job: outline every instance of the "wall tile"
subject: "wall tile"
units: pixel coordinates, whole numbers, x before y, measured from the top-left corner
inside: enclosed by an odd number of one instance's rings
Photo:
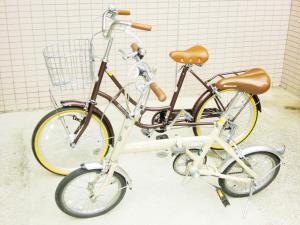
[[[283,87],[299,96],[300,96],[300,1],[296,0],[292,0],[291,14],[290,17],[288,33],[285,54],[283,70],[282,80],[281,80]]]
[[[285,68],[282,81],[288,89],[291,78],[285,78],[297,75],[289,75],[292,65],[297,69],[297,48],[299,52],[299,28],[300,20],[299,13],[300,1],[293,0],[292,20],[288,22],[291,4],[291,0],[254,0],[250,1],[242,0],[229,1],[219,0],[172,0],[153,1],[147,0],[138,1],[134,0],[117,1],[109,0],[98,1],[94,0],[69,1],[65,0],[51,0],[44,1],[34,0],[3,0],[0,4],[0,65],[0,111],[28,109],[42,107],[47,107],[51,104],[48,90],[50,86],[50,80],[43,56],[43,50],[46,46],[55,44],[68,39],[89,39],[92,33],[98,31],[101,26],[99,16],[109,5],[114,4],[121,8],[131,9],[132,16],[122,18],[153,24],[153,32],[136,32],[143,41],[143,47],[147,50],[146,61],[157,69],[156,81],[170,95],[174,90],[176,78],[176,63],[171,60],[168,55],[170,51],[188,48],[195,44],[200,44],[206,47],[210,54],[210,58],[202,68],[194,68],[204,80],[216,73],[259,67],[264,68],[271,76],[274,85],[279,85],[281,81],[285,44],[287,43]],[[129,80],[127,74],[133,62],[124,62],[118,52],[119,47],[128,51],[130,44],[133,40],[120,31],[116,36],[110,57],[109,68],[123,84]],[[198,95],[204,90],[192,76],[188,76],[181,96]],[[90,88],[78,89],[74,92],[56,93],[59,98],[77,97],[86,100]],[[106,42],[100,38],[95,40],[95,54],[100,57],[96,59],[97,67],[105,49]],[[109,79],[105,79],[101,90],[112,92],[117,92]],[[287,41],[288,23],[290,29]],[[21,103],[16,107],[15,102]]]

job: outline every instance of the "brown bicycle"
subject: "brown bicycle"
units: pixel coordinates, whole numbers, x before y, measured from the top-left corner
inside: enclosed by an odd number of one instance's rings
[[[239,96],[238,103],[232,111],[230,118],[226,123],[222,135],[229,144],[239,144],[248,137],[256,124],[258,111],[261,111],[261,104],[257,96],[260,92],[259,85],[263,89],[270,84],[270,77],[261,69],[256,69],[218,74],[207,80],[203,80],[192,70],[193,66],[202,66],[208,59],[208,51],[202,46],[196,45],[186,50],[170,52],[170,56],[175,62],[183,64],[180,69],[181,73],[176,88],[169,105],[161,107],[150,107],[138,104],[142,101],[135,101],[126,91],[126,85],[122,86],[115,76],[107,70],[107,64],[112,42],[112,32],[114,28],[126,29],[127,34],[129,29],[133,28],[146,31],[150,31],[152,27],[149,25],[118,20],[116,15],[129,15],[130,11],[124,10],[109,9],[102,16],[102,35],[109,41],[94,85],[92,93],[88,102],[72,100],[66,101],[61,101],[61,106],[50,112],[41,119],[34,130],[32,138],[32,147],[35,157],[42,166],[51,172],[62,175],[66,175],[84,162],[100,160],[106,155],[110,146],[113,146],[115,137],[113,128],[108,118],[97,106],[96,97],[100,96],[112,103],[126,118],[134,116],[134,109],[141,109],[142,116],[147,112],[154,113],[151,124],[145,124],[139,119],[134,124],[141,128],[144,135],[149,137],[156,132],[158,139],[168,138],[165,132],[175,128],[191,127],[196,136],[208,134],[213,128],[215,123],[238,92],[243,91]],[[92,40],[77,40],[65,42],[60,45],[47,47],[44,52],[47,67],[53,85],[64,85],[71,80],[82,80],[85,75],[94,76],[93,65],[94,61]],[[144,61],[145,51],[139,44],[133,43],[131,47],[132,51],[128,54],[123,53],[123,58],[136,60],[136,68],[140,76],[150,83],[150,88],[160,101],[166,101],[166,95],[153,80],[153,75],[151,69]],[[177,100],[187,74],[191,74],[206,90],[195,102],[190,109],[179,109],[175,108]],[[106,73],[119,90],[114,97],[100,90],[102,80]],[[134,107],[132,111],[121,105],[118,99],[121,95],[125,96],[128,104]],[[106,21],[107,17],[113,21],[108,29],[106,29]],[[212,149],[223,149],[217,144],[213,144]],[[250,84],[255,80],[255,86]]]

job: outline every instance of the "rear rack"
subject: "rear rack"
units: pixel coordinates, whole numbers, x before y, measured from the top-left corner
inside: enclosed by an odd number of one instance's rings
[[[239,70],[241,71],[237,71],[222,73],[215,75],[207,80],[206,79],[205,83],[209,83],[210,82],[218,77],[222,78],[226,78],[224,76],[232,75],[236,75],[236,76],[240,74],[241,73],[246,72],[246,70]]]

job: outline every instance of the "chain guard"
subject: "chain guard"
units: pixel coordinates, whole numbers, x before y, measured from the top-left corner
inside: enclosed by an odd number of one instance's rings
[[[176,117],[180,110],[175,110],[169,115],[168,122],[166,117],[167,111],[160,111],[155,113],[152,118],[152,125],[160,124],[161,123],[166,124],[160,127],[155,129],[156,132],[160,133],[164,133],[166,130],[166,125],[170,124]],[[187,109],[184,109],[188,112],[191,113],[191,110]]]
[[[192,159],[185,153],[179,153],[175,158],[173,162],[173,170],[178,174],[182,176],[191,176],[190,174],[186,174],[187,167],[190,162],[192,162]],[[191,152],[195,154],[201,155],[202,150],[200,149],[190,149]],[[178,164],[185,164],[183,165],[179,165],[182,166],[184,167],[181,170],[178,166]],[[207,158],[205,155],[204,160],[204,165],[207,161]]]

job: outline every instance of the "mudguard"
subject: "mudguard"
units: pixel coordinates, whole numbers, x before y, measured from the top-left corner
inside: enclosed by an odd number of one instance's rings
[[[210,91],[208,90],[206,90],[197,100],[192,108],[192,115],[195,119],[196,115],[197,111],[198,112],[200,108],[206,100],[212,96],[212,95]]]
[[[64,100],[60,102],[64,107],[69,107],[67,106],[72,107],[70,106],[80,107],[84,108],[86,103],[87,102],[84,102],[76,100]]]
[[[262,111],[261,106],[260,100],[257,95],[253,95],[253,98],[257,107],[258,111],[262,112],[260,111]]]
[[[282,161],[284,152],[285,152],[285,146],[284,146],[280,148],[273,148],[265,146],[254,146],[246,148],[241,151],[241,155],[244,156],[252,153],[259,152],[267,152],[275,154],[280,160],[281,161]],[[229,159],[225,159],[225,161],[218,170],[222,173],[231,163],[235,161],[232,157],[227,158]]]
[[[98,169],[99,170],[103,170],[105,169],[105,165],[102,160],[101,162],[87,163],[81,164],[81,168],[88,170]],[[115,169],[116,172],[122,175],[125,179],[128,186],[131,191],[132,188],[132,180],[129,176],[127,172],[122,168],[119,166],[118,165]]]
[[[109,138],[110,136],[109,143],[110,145],[114,146],[114,133],[113,128],[108,118],[104,115],[102,111],[101,111],[96,107],[94,107],[93,113],[97,115],[98,118],[102,119],[102,121],[106,126],[108,130]],[[86,106],[86,102],[79,101],[75,100],[64,100],[66,101],[61,101],[61,105],[64,107],[76,107],[83,108],[83,110]]]

